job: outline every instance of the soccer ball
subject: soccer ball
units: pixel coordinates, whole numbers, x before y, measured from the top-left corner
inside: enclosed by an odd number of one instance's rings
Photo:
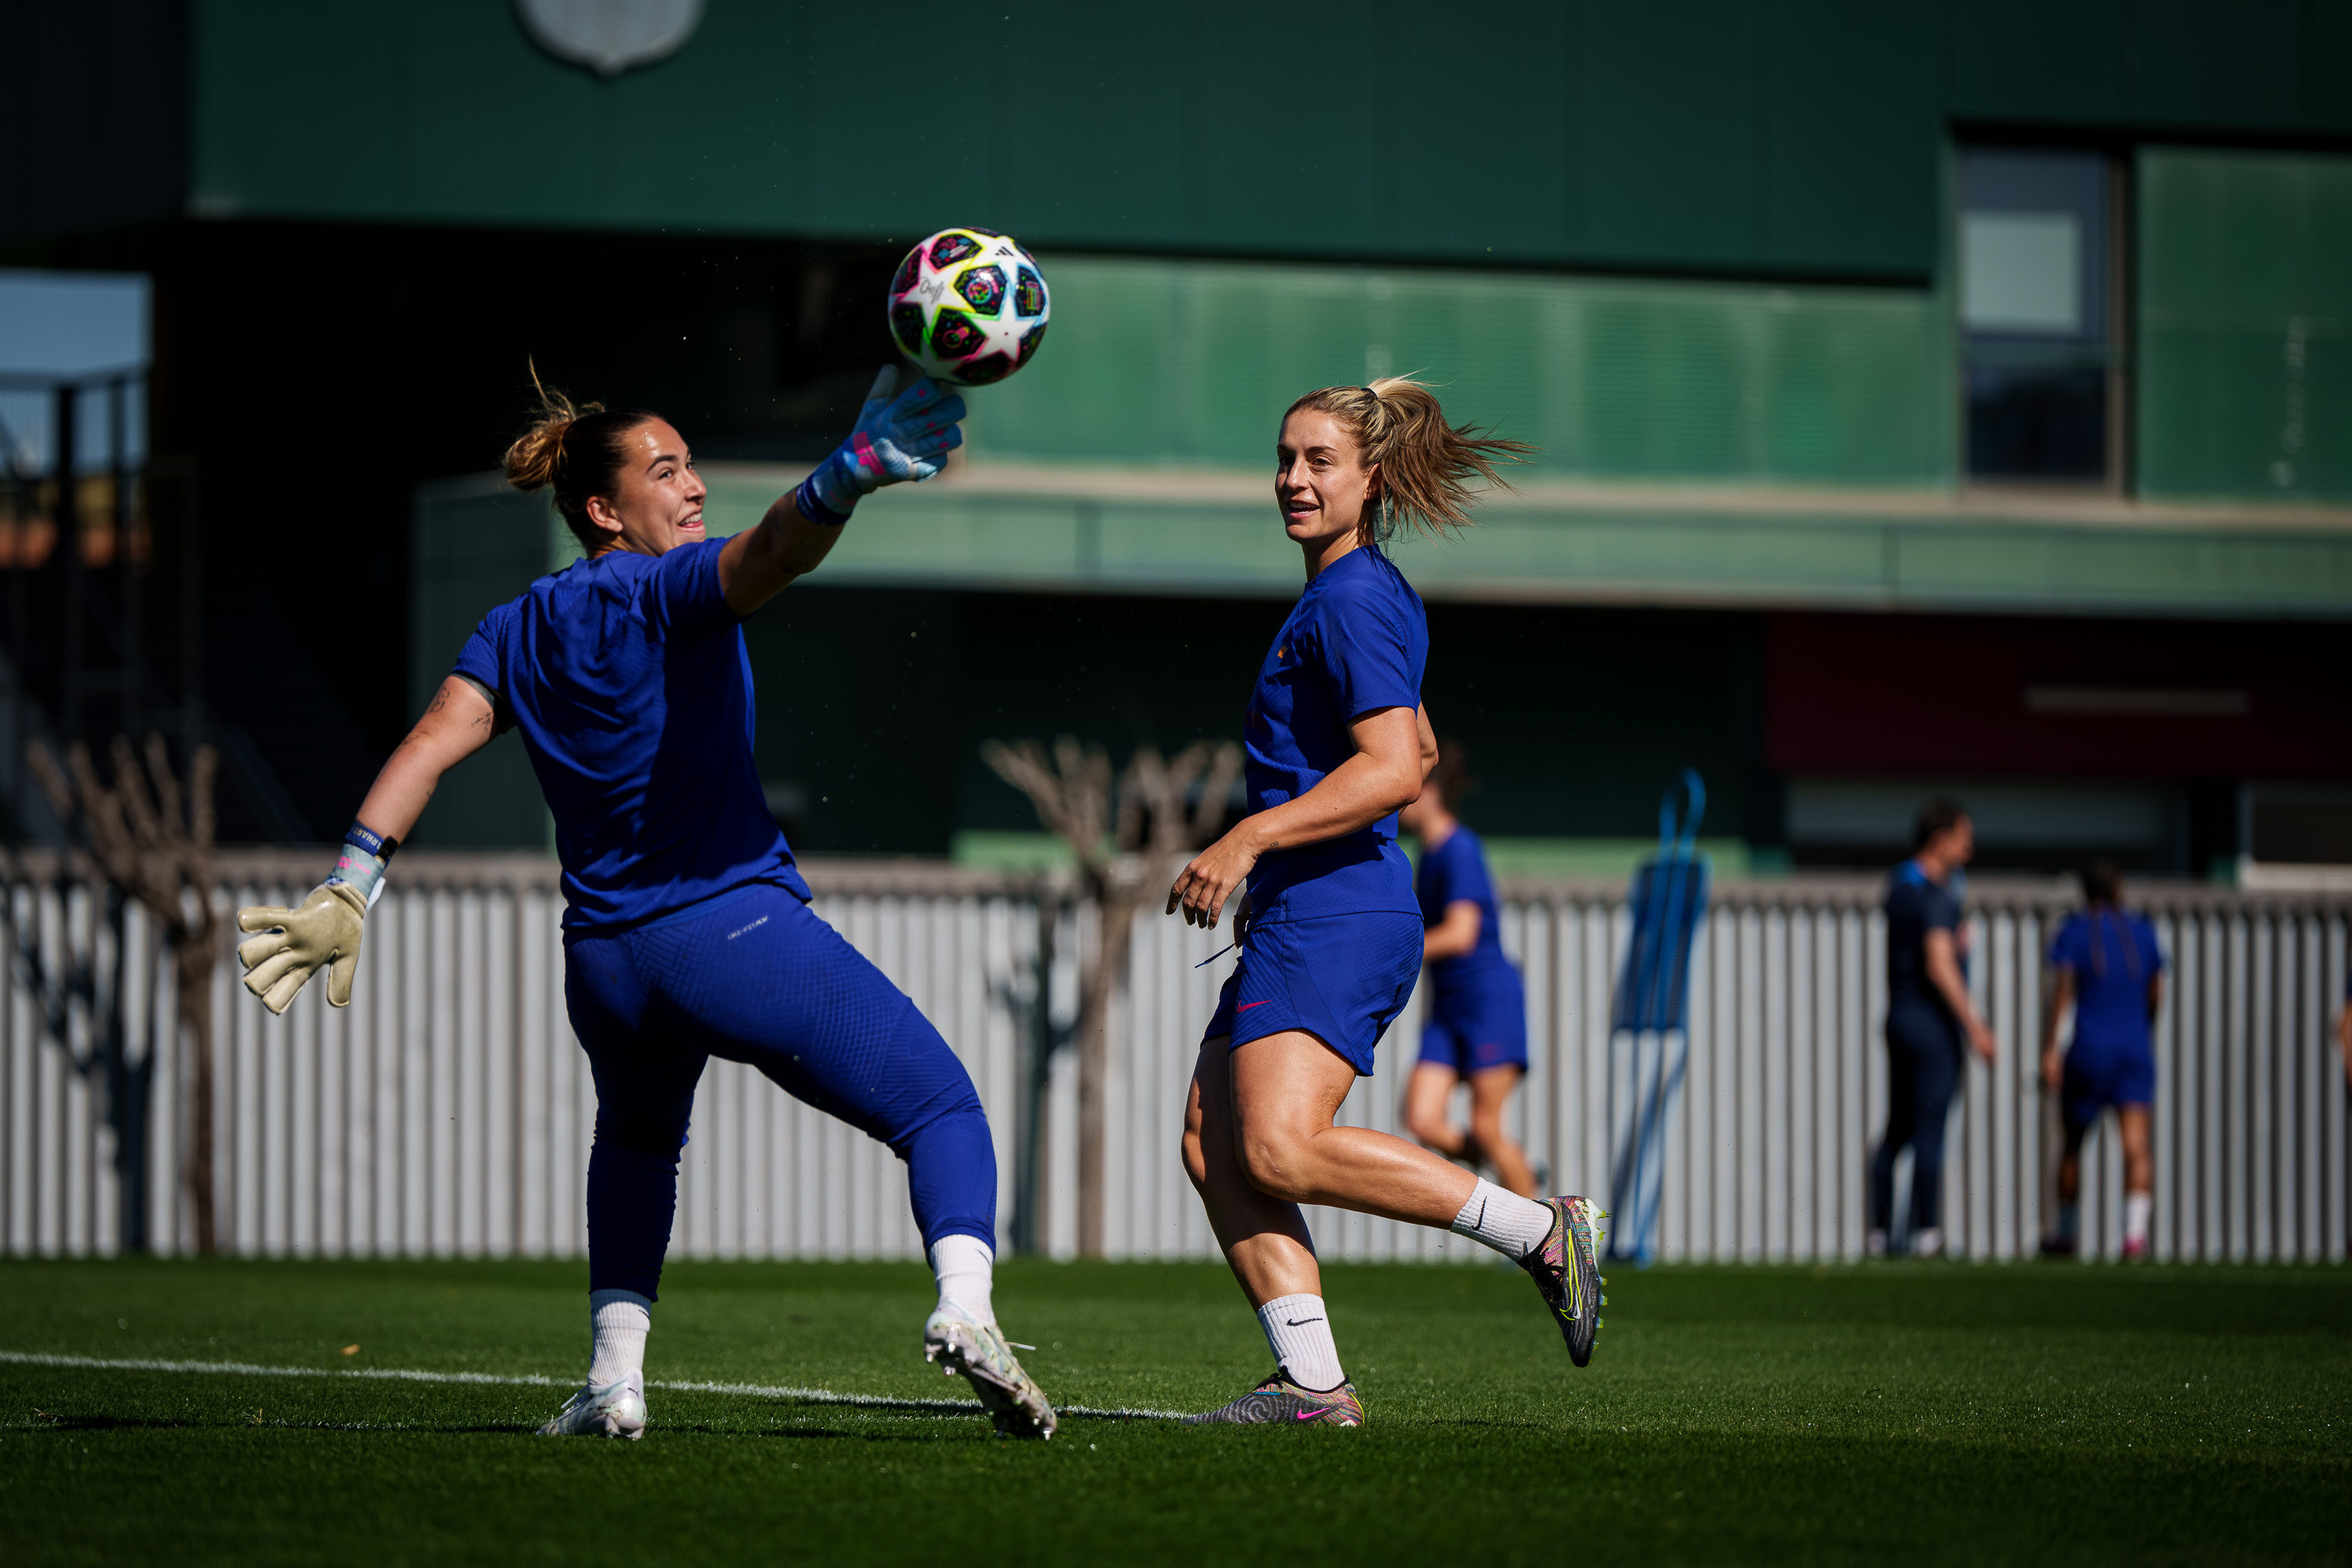
[[[981,385],[1002,380],[1030,362],[1045,336],[1050,311],[1046,289],[1034,258],[1008,237],[985,228],[963,227],[940,231],[908,251],[893,278],[888,297],[888,325],[898,346],[937,381],[956,385]]]

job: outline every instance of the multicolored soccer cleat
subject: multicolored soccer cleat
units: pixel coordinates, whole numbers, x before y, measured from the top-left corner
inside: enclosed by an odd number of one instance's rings
[[[1302,1388],[1287,1380],[1279,1368],[1255,1389],[1218,1409],[1183,1418],[1183,1424],[1250,1424],[1276,1423],[1292,1426],[1311,1423],[1350,1427],[1364,1426],[1364,1412],[1351,1383],[1344,1383],[1334,1390],[1320,1393]]]
[[[1050,1440],[1058,1420],[1043,1393],[1021,1366],[995,1322],[978,1323],[945,1303],[930,1315],[924,1331],[925,1360],[940,1365],[944,1376],[962,1375],[970,1383],[1000,1436]]]
[[[627,1377],[600,1387],[592,1384],[574,1394],[560,1412],[538,1430],[540,1436],[599,1436],[636,1440],[642,1437],[646,1421],[646,1408],[640,1378]]]
[[[1580,1368],[1589,1364],[1601,1320],[1598,1312],[1606,1300],[1601,1290],[1606,1282],[1598,1272],[1598,1247],[1606,1232],[1597,1229],[1595,1221],[1609,1217],[1584,1197],[1570,1195],[1540,1201],[1553,1212],[1553,1224],[1543,1244],[1519,1259],[1559,1323],[1573,1364]]]

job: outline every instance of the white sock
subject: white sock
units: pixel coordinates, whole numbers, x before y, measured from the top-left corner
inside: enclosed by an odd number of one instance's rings
[[[1328,1392],[1345,1382],[1322,1297],[1297,1293],[1270,1300],[1258,1310],[1258,1317],[1282,1373],[1297,1385],[1317,1392]]]
[[[992,1304],[992,1249],[985,1243],[969,1235],[952,1234],[942,1237],[929,1248],[929,1258],[936,1275],[941,1305],[953,1304],[979,1324],[994,1323]]]
[[[1552,1226],[1553,1211],[1537,1201],[1516,1194],[1481,1177],[1450,1226],[1453,1232],[1476,1240],[1516,1260],[1522,1259],[1543,1244]]]
[[[1944,1239],[1940,1227],[1927,1227],[1916,1232],[1912,1239],[1912,1256],[1919,1258],[1933,1258],[1942,1255]]]
[[[2152,1212],[2152,1194],[2147,1193],[2126,1193],[2125,1206],[2125,1233],[2126,1245],[2143,1245],[2147,1242]]]
[[[593,1345],[589,1384],[599,1388],[633,1375],[642,1379],[645,1351],[649,1331],[651,1301],[645,1296],[625,1289],[603,1289],[591,1292]]]

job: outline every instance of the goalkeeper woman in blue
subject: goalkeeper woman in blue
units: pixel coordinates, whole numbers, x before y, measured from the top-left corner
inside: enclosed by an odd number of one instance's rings
[[[894,395],[896,371],[884,370],[844,446],[755,527],[723,542],[705,538],[704,488],[679,432],[657,416],[546,399],[541,417],[506,454],[507,477],[522,490],[547,489],[587,555],[486,616],[421,720],[376,778],[331,876],[299,907],[244,910],[246,984],[276,1013],[323,966],[331,1005],[348,1004],[367,909],[400,838],[410,833],[443,773],[509,725],[520,729],[555,821],[562,872],[567,1012],[591,1067],[599,1101],[587,1184],[593,1345],[587,1383],[543,1432],[639,1437],[646,1425],[643,1355],[677,1202],[677,1166],[697,1083],[710,1056],[750,1064],[788,1092],[887,1142],[907,1163],[914,1214],[940,1281],[939,1304],[924,1327],[925,1356],[968,1378],[1002,1433],[1049,1437],[1056,1418],[996,1327],[992,1302],[996,1164],[990,1131],[969,1074],[913,1004],[809,908],[810,893],[766,807],[752,761],[754,700],[740,622],[825,558],[859,498],[887,483],[929,478],[961,437],[961,400],[926,379]]]
[[[1275,491],[1286,536],[1302,549],[1307,584],[1265,658],[1244,722],[1251,814],[1182,869],[1167,903],[1193,925],[1213,928],[1229,897],[1246,887],[1239,962],[1205,1034],[1188,1100],[1182,1156],[1225,1255],[1268,1340],[1276,1368],[1258,1387],[1196,1422],[1361,1425],[1365,1415],[1337,1352],[1302,1204],[1326,1205],[1454,1230],[1505,1253],[1532,1275],[1580,1366],[1589,1361],[1600,1303],[1591,1204],[1579,1196],[1539,1202],[1514,1194],[1399,1137],[1336,1124],[1336,1113],[1414,986],[1423,956],[1423,925],[1409,865],[1396,845],[1398,810],[1419,797],[1437,750],[1419,696],[1428,642],[1422,602],[1382,548],[1401,522],[1437,531],[1467,524],[1468,482],[1526,447],[1450,426],[1433,395],[1410,378],[1384,378],[1368,386],[1328,387],[1297,400],[1279,426]]]

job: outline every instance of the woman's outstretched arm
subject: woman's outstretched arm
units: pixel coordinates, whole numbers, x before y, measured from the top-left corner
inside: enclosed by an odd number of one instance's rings
[[[850,437],[797,490],[774,501],[759,525],[731,538],[720,551],[719,584],[730,608],[740,617],[750,615],[825,559],[858,499],[887,484],[928,479],[940,472],[948,452],[961,444],[962,398],[925,377],[898,393],[896,366],[886,366],[877,377]]]
[[[321,969],[329,970],[328,998],[338,1008],[350,1003],[365,916],[390,856],[412,831],[444,773],[491,740],[497,730],[495,707],[470,680],[457,675],[447,677],[425,714],[381,771],[360,809],[334,871],[297,907],[251,906],[239,910],[238,928],[251,935],[238,947],[247,988],[275,1014],[283,1014],[312,975]]]
[[[1357,751],[1303,795],[1245,818],[1186,867],[1171,889],[1166,913],[1181,910],[1188,923],[1213,929],[1226,900],[1264,853],[1335,838],[1371,826],[1418,797],[1426,776],[1422,739],[1423,721],[1418,710],[1395,707],[1370,711],[1349,723],[1349,733]]]
[[[358,822],[385,839],[405,840],[412,832],[445,772],[488,743],[497,731],[494,707],[470,681],[454,674],[446,678],[426,710],[379,773],[358,814]]]

